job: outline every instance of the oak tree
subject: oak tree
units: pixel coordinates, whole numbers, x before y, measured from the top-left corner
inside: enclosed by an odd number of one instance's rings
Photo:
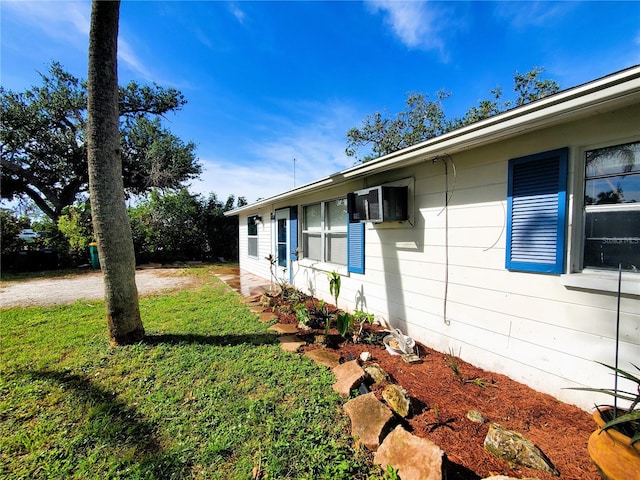
[[[452,94],[443,90],[437,92],[435,99],[431,99],[427,94],[412,92],[407,94],[406,107],[393,118],[378,112],[368,115],[363,121],[361,127],[354,127],[347,132],[347,142],[346,155],[354,157],[359,161],[365,162],[433,138],[448,132],[493,116],[515,106],[519,106],[558,92],[560,87],[556,81],[540,78],[545,69],[535,66],[531,71],[524,73],[515,72],[514,83],[515,100],[504,100],[502,90],[499,86],[490,91],[490,98],[481,100],[460,118],[448,118],[442,104]],[[357,152],[366,148],[370,149],[359,158]]]
[[[42,84],[22,92],[14,92],[0,87],[0,163],[2,167],[1,192],[3,198],[28,197],[50,218],[56,222],[65,207],[73,204],[88,188],[87,155],[87,84],[65,71],[59,63],[53,62],[46,73],[41,73]],[[182,94],[173,88],[166,89],[156,85],[141,85],[131,82],[117,90],[119,120],[125,188],[128,193],[139,194],[155,188],[176,189],[201,173],[201,167],[195,155],[195,144],[184,142],[161,125],[160,117],[180,109],[186,102]]]

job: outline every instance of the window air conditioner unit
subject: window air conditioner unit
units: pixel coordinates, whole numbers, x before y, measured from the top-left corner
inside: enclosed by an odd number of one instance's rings
[[[364,222],[371,222],[376,223],[387,222],[404,221],[408,219],[408,186],[383,186],[381,185],[349,193],[347,197],[348,203],[348,211],[350,223]]]

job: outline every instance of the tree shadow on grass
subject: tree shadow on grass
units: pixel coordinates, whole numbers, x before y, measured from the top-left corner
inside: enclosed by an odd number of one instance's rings
[[[240,334],[218,335],[180,334],[157,334],[145,335],[142,342],[149,345],[169,344],[173,345],[184,344],[212,345],[219,346],[235,346],[243,344],[251,345],[255,346],[270,345],[278,343],[276,334],[264,334]]]
[[[68,372],[39,370],[19,372],[29,379],[57,383],[70,395],[75,395],[79,403],[87,406],[86,423],[81,427],[84,431],[80,434],[81,438],[74,444],[73,455],[82,456],[90,454],[93,449],[99,449],[105,444],[116,458],[120,468],[129,470],[134,463],[146,476],[150,474],[152,478],[190,478],[190,464],[175,458],[173,454],[164,452],[158,440],[158,427],[138,413],[133,407],[117,399],[116,395],[93,383],[89,378]]]

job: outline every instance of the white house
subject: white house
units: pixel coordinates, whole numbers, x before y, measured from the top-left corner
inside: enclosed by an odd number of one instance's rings
[[[240,268],[269,279],[269,253],[277,257],[278,275],[305,292],[332,302],[326,272],[336,271],[343,275],[339,306],[347,310],[365,310],[433,349],[454,353],[478,367],[503,374],[586,410],[602,399],[591,393],[565,389],[576,386],[613,387],[611,372],[594,361],[615,364],[617,321],[619,317],[619,366],[627,370],[640,361],[640,65],[564,91],[394,153],[227,213],[239,216]]]

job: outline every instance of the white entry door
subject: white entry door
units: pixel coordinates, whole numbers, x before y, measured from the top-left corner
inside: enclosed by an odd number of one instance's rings
[[[276,210],[275,215],[275,244],[274,248],[275,252],[278,278],[283,278],[290,282],[291,263],[291,252],[289,228],[290,228],[290,211],[288,207],[284,209]]]

